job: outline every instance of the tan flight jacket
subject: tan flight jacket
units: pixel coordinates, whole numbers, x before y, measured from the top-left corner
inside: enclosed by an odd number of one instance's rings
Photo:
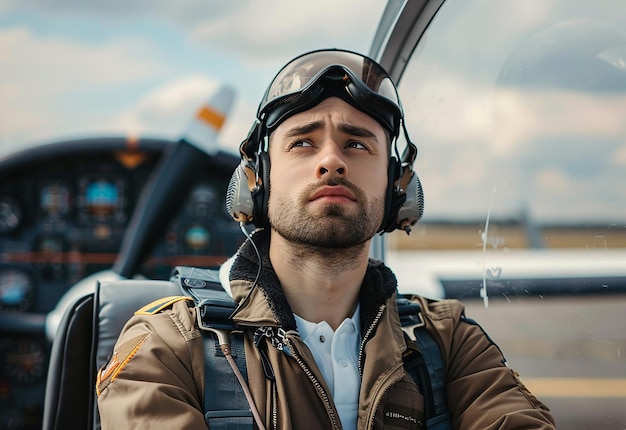
[[[178,430],[207,428],[202,410],[205,373],[202,338],[196,323],[196,310],[189,300],[181,299],[156,314],[134,316],[127,324],[119,338],[112,359],[100,372],[97,387],[101,423],[104,430],[169,428]],[[278,285],[269,285],[275,277],[267,260],[257,287],[252,289],[250,280],[231,279],[230,285],[236,301],[243,300],[234,318],[247,332],[245,347],[249,386],[267,429],[342,429],[339,417],[328,388],[310,352],[298,334]],[[465,319],[462,304],[454,300],[431,301],[416,296],[422,307],[426,326],[441,348],[447,371],[447,394],[453,429],[475,430],[504,429],[555,429],[549,410],[526,389],[514,371],[508,368],[500,351],[477,324]],[[395,278],[383,264],[370,264],[361,292],[363,346],[360,355],[362,382],[359,398],[358,429],[423,429],[423,397],[403,367],[402,355],[407,349],[395,304]],[[267,352],[275,377],[274,382],[265,378],[258,350],[251,340],[257,327],[284,327],[286,332],[284,350],[278,350],[267,341]],[[252,274],[254,267],[242,270]]]

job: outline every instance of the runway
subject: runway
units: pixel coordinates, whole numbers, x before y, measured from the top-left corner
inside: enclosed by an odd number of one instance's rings
[[[621,294],[601,297],[491,298],[487,309],[481,300],[464,301],[467,307],[466,314],[478,322],[502,349],[510,367],[518,371],[528,388],[551,409],[557,422],[557,428],[563,430],[625,430],[626,425],[626,297]]]

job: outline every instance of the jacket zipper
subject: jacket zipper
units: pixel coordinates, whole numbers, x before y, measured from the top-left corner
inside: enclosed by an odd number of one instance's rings
[[[378,395],[378,393],[384,393],[389,387],[402,378],[402,374],[398,374],[395,378],[387,380],[384,386],[382,386],[375,394],[374,392],[374,397],[376,401],[372,406],[369,413],[367,422],[371,424],[373,421],[373,416],[378,409],[380,404],[382,400],[382,395]],[[402,364],[400,364],[393,370],[392,374],[397,371],[398,368],[402,366]],[[370,428],[372,427],[367,427]]]
[[[374,329],[378,324],[386,307],[386,304],[382,304],[379,308],[378,312],[362,339],[359,351],[358,368],[359,372],[362,378],[362,363],[364,346],[371,336]],[[402,378],[400,374],[396,378],[386,381],[385,385],[380,388],[377,393],[374,394],[374,398],[377,399],[376,402],[370,410],[370,413],[367,420],[370,426],[373,421],[373,415],[378,408],[382,399],[382,396],[377,394],[379,393],[383,393],[392,385]],[[396,371],[398,367],[396,367],[392,373]]]
[[[290,339],[286,340],[290,348],[291,354],[305,373],[309,379],[313,384],[317,391],[321,394],[324,405],[327,411],[332,424],[332,428],[337,430],[341,430],[341,426],[337,424],[337,418],[334,413],[332,405],[327,394],[315,376],[304,362],[299,356]]]
[[[272,410],[272,421],[273,429],[276,430],[278,429],[278,415],[277,394],[277,389],[276,382],[272,380],[272,405],[273,403]]]
[[[377,325],[381,318],[386,306],[384,303],[379,308],[378,312],[363,337],[359,348],[358,361],[358,370],[361,377],[362,377],[362,363],[364,348],[365,345],[369,339],[374,329]]]

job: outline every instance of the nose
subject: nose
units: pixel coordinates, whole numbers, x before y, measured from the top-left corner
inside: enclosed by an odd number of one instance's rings
[[[317,166],[317,175],[319,179],[325,176],[334,176],[345,177],[347,174],[347,165],[342,155],[340,150],[334,142],[326,145],[321,154],[321,157]]]

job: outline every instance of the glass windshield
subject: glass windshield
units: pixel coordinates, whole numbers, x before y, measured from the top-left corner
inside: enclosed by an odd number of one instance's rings
[[[426,205],[422,232],[409,239],[400,234],[392,238],[392,245],[425,248],[475,248],[482,243],[476,228],[466,236],[443,238],[428,226],[459,221],[485,227],[488,216],[494,231],[499,225],[497,246],[512,248],[613,248],[626,246],[626,82],[626,5],[621,1],[575,2],[562,0],[538,2],[516,1],[499,2],[458,0],[446,2],[428,29],[408,64],[399,87],[411,136],[421,150],[416,167],[424,186]]]
[[[552,409],[559,429],[618,429],[625,421],[624,401],[626,397],[624,292],[626,287],[626,2],[620,0],[581,2],[564,0],[528,1],[451,0],[444,2],[409,59],[398,87],[410,135],[419,148],[416,170],[421,177],[425,198],[424,217],[409,236],[399,231],[389,234],[389,260],[398,275],[400,292],[420,291],[463,300],[469,317],[478,321],[504,352],[510,366],[519,372],[531,391]]]

